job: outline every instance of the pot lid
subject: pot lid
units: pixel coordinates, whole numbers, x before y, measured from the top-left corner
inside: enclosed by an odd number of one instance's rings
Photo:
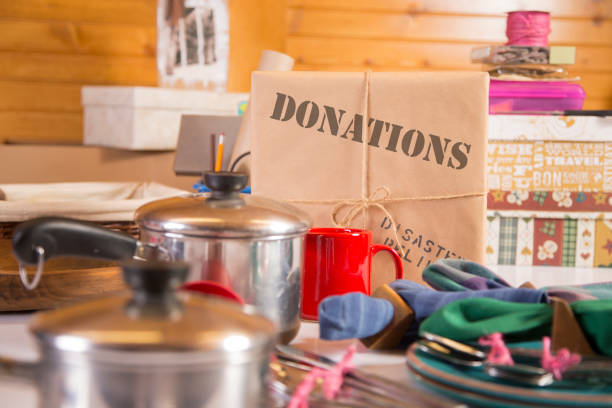
[[[238,238],[277,238],[282,236],[303,235],[308,231],[311,221],[307,214],[290,205],[261,197],[238,193],[246,186],[248,179],[245,174],[225,172],[205,173],[204,182],[211,190],[211,194],[196,194],[159,200],[144,205],[136,211],[135,218],[138,225],[147,230],[196,236]]]
[[[33,320],[30,329],[42,343],[56,350],[88,354],[88,358],[104,357],[104,361],[129,364],[152,362],[151,355],[172,353],[172,358],[166,360],[166,364],[176,364],[180,362],[179,355],[188,355],[184,362],[191,363],[243,356],[266,351],[273,343],[276,332],[274,325],[264,317],[247,312],[237,304],[222,300],[193,293],[179,293],[175,290],[184,283],[188,272],[188,264],[182,263],[133,261],[127,261],[123,267],[124,280],[132,288],[132,294],[108,297],[37,314]]]

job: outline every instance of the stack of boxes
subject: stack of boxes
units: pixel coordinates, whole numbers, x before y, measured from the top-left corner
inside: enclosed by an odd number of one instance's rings
[[[531,11],[517,11],[508,14],[507,27],[508,45],[500,45],[477,47],[472,50],[471,59],[473,63],[482,63],[491,76],[489,113],[503,113],[580,110],[583,106],[585,93],[581,86],[576,82],[579,78],[568,73],[566,66],[575,63],[575,47],[548,45],[549,21],[550,16],[547,12]],[[517,18],[525,26],[516,28]]]
[[[583,267],[612,266],[612,143],[607,141],[612,133],[612,118],[589,116],[569,116],[568,110],[578,110],[582,108],[585,95],[583,90],[568,73],[564,66],[575,62],[575,47],[548,46],[549,16],[546,12],[509,12],[507,35],[511,44],[474,48],[471,61],[486,64],[491,77],[490,98],[488,177],[489,189],[488,198],[486,263],[490,264]]]

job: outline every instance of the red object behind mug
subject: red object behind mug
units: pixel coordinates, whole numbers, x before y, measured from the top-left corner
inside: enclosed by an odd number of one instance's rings
[[[312,228],[306,236],[305,243],[305,262],[302,286],[302,318],[316,320],[318,316],[318,305],[325,298],[331,295],[338,295],[353,292],[360,292],[371,295],[371,271],[372,257],[379,251],[388,251],[394,258],[396,269],[396,279],[400,279],[404,276],[401,259],[398,253],[390,247],[384,245],[372,244],[372,232],[367,230],[335,228]]]
[[[208,281],[202,280],[200,281],[195,281],[186,283],[180,288],[183,290],[198,292],[207,295],[221,297],[238,303],[242,305],[245,304],[242,298],[237,294],[229,288],[225,286],[213,281]]]

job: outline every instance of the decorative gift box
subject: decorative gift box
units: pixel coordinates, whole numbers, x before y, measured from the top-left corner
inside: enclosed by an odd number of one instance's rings
[[[486,199],[486,166],[488,75],[479,72],[419,73],[254,72],[250,105],[252,163],[251,178],[253,192],[290,202],[308,212],[317,227],[348,226],[372,230],[375,243],[394,246],[402,254],[405,278],[420,281],[422,268],[439,258],[459,257],[483,263]],[[386,258],[375,265],[375,276],[394,271],[390,260]]]
[[[489,120],[489,141],[488,174],[489,187],[487,219],[487,264],[541,265],[591,267],[612,265],[612,201],[612,146],[608,141],[612,132],[612,118],[589,116],[517,115],[490,115]]]
[[[542,265],[578,267],[612,266],[612,194],[603,192],[523,191],[511,192],[496,190],[488,193],[486,264]]]
[[[84,144],[134,150],[172,150],[176,148],[181,114],[238,115],[244,112],[249,95],[244,93],[217,93],[198,90],[171,89],[148,87],[86,86],[82,88],[82,102],[84,109]]]
[[[527,190],[560,191],[612,191],[612,142],[550,142],[536,141],[514,142],[490,141],[488,148],[488,185],[491,190],[497,189],[506,191]]]

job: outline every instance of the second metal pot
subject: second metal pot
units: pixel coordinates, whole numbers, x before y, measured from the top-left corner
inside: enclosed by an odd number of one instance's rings
[[[194,294],[175,292],[187,277],[188,265],[181,263],[171,263],[132,261],[124,264],[124,278],[132,290],[131,295],[110,296],[36,314],[30,327],[40,347],[41,360],[31,363],[0,358],[0,375],[26,380],[36,386],[39,393],[40,406],[46,408],[90,407],[97,408],[136,407],[164,408],[173,407],[196,408],[230,407],[253,408],[267,407],[268,397],[268,364],[275,334],[275,327],[269,320],[246,311],[231,303]]]
[[[134,257],[144,259],[167,259],[187,262],[190,266],[188,281],[205,280],[215,281],[228,287],[263,314],[278,325],[282,342],[289,342],[299,330],[301,273],[303,266],[304,237],[310,226],[309,216],[288,205],[264,198],[238,194],[247,182],[246,176],[234,173],[208,173],[204,179],[213,192],[208,195],[196,194],[154,201],[136,210],[135,219],[141,231],[140,241],[81,221],[53,218],[36,219],[22,224],[16,229],[13,240],[13,252],[21,263],[42,265],[43,260],[56,256],[79,256],[118,260]]]

